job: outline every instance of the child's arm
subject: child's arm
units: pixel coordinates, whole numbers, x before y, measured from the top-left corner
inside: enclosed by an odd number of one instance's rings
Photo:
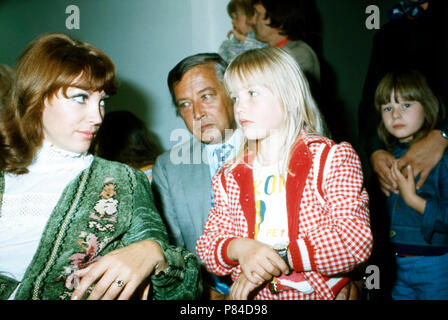
[[[231,241],[230,242],[227,248],[227,257],[234,261],[238,261],[241,267],[241,268],[247,279],[253,283],[260,285],[265,281],[270,281],[275,276],[279,276],[283,273],[289,272],[286,264],[282,259],[271,247],[256,240],[244,238],[239,238]]]
[[[222,170],[213,179],[213,187],[215,204],[211,210],[204,228],[204,234],[200,236],[196,244],[196,250],[199,257],[204,263],[208,270],[218,275],[226,275],[231,273],[234,268],[241,268],[248,279],[254,283],[261,284],[266,280],[270,280],[274,276],[278,276],[283,272],[289,271],[286,264],[282,259],[271,247],[253,239],[249,239],[247,222],[242,212],[230,212],[228,197],[234,196],[233,192],[227,192],[222,185],[221,180]],[[227,190],[231,189],[231,181],[227,180]]]
[[[425,206],[421,229],[424,237],[426,241],[430,242],[435,232],[448,233],[448,153],[445,153],[436,172],[438,174],[434,186],[434,192],[429,191],[421,194],[426,201],[426,206]]]
[[[416,191],[415,180],[413,170],[410,164],[407,167],[407,178],[402,174],[398,168],[398,160],[393,162],[392,169],[392,174],[394,178],[397,182],[400,194],[404,201],[407,205],[415,210],[419,213],[423,215],[425,210],[426,200],[418,195]]]

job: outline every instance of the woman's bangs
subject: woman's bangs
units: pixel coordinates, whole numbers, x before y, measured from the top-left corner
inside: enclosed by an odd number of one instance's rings
[[[99,61],[94,64],[87,64],[82,71],[80,76],[74,81],[73,85],[88,91],[103,91],[109,95],[116,94],[117,88],[115,81],[115,71],[113,65],[109,66],[104,63],[96,57]]]

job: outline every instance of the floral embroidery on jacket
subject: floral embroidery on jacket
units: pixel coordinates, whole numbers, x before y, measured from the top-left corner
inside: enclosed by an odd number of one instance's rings
[[[116,230],[112,223],[117,223],[117,216],[118,200],[113,198],[116,194],[116,185],[112,183],[109,183],[104,186],[102,191],[100,195],[101,199],[98,200],[94,207],[95,212],[90,213],[91,222],[90,220],[88,226],[91,229],[95,228],[101,232],[108,231],[112,232]],[[107,223],[104,224],[100,223],[102,220]]]
[[[65,266],[62,275],[56,279],[58,281],[65,280],[65,287],[71,291],[76,288],[79,283],[80,278],[76,273],[76,271],[83,269],[90,265],[92,263],[97,261],[102,257],[97,255],[99,250],[99,245],[97,236],[94,234],[88,234],[82,231],[77,242],[81,247],[84,252],[72,254],[69,258],[70,262],[71,261],[69,266]],[[71,293],[69,292],[64,292],[60,297],[61,299],[65,299],[70,297]]]
[[[111,239],[106,233],[101,243],[99,239],[100,234],[96,234],[82,231],[79,236],[77,242],[83,251],[75,253],[69,257],[70,262],[69,266],[65,266],[61,276],[56,279],[58,281],[65,280],[65,287],[70,291],[66,291],[59,297],[62,299],[69,299],[72,292],[79,283],[80,278],[75,272],[87,267],[92,263],[97,261],[101,258],[98,254],[101,250]],[[118,201],[114,197],[117,193],[115,184],[111,183],[107,183],[103,188],[100,194],[100,198],[95,204],[92,211],[89,215],[90,220],[87,225],[89,229],[95,229],[102,233],[106,231],[114,232],[115,228],[114,224],[117,223]],[[105,182],[110,182],[113,178],[106,178]]]

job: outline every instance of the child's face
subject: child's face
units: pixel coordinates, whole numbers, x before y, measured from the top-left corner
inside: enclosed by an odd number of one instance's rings
[[[245,35],[249,34],[247,33],[252,30],[250,23],[249,25],[249,20],[245,14],[241,9],[237,9],[235,13],[232,14],[232,24],[234,29],[238,32],[244,35]]]
[[[393,92],[389,103],[381,106],[381,113],[384,124],[388,132],[395,137],[401,142],[411,142],[416,132],[420,130],[424,123],[424,109],[420,102],[416,101],[406,101],[402,99],[400,95],[398,95],[398,103],[396,102],[394,93]]]
[[[266,87],[259,85],[254,85],[249,87],[237,89],[229,94],[234,102],[234,112],[236,121],[241,127],[245,136],[249,140],[263,140],[273,135],[277,135],[281,133],[285,126],[282,107],[278,98]]]

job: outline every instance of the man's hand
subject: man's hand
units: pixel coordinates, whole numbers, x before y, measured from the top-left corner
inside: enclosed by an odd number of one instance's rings
[[[229,299],[232,300],[247,300],[250,293],[254,291],[259,285],[251,282],[247,279],[243,272],[241,272],[237,280],[233,283],[230,289]]]
[[[362,278],[361,280],[351,281],[341,289],[335,298],[335,300],[359,300],[361,295],[363,283],[363,282]]]
[[[420,176],[420,177],[416,184],[417,189],[421,188],[432,170],[442,158],[445,150],[448,145],[448,140],[442,137],[440,130],[432,130],[427,136],[412,144],[407,152],[398,162],[398,168],[401,170],[411,164],[415,177]]]
[[[392,175],[391,170],[392,165],[396,158],[389,152],[380,149],[371,154],[370,160],[374,171],[376,173],[380,183],[380,187],[383,192],[387,196],[389,196],[391,192],[398,193],[397,184]]]

